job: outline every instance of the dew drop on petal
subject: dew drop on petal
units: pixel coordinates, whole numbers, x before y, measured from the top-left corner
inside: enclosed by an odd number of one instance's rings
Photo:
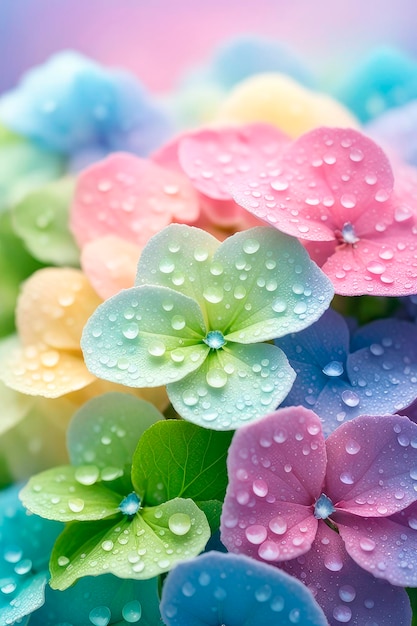
[[[325,567],[330,571],[335,571],[333,572],[340,571],[343,567],[343,563],[339,556],[336,555],[332,556],[333,555],[329,555],[325,558],[324,563]]]
[[[351,455],[355,455],[360,451],[361,447],[361,445],[356,441],[352,439],[345,443],[345,449],[347,453]]]
[[[351,620],[352,616],[352,611],[349,606],[339,605],[334,608],[333,612],[333,616],[335,620],[341,623],[347,623]]]
[[[174,534],[178,536],[186,535],[189,531],[191,527],[191,520],[188,514],[182,513],[175,513],[169,517],[168,524],[170,531]]]
[[[80,513],[84,508],[85,504],[83,499],[79,498],[72,498],[68,500],[68,506],[71,511],[75,513]]]
[[[93,626],[106,626],[109,624],[111,617],[111,613],[110,609],[106,606],[99,606],[92,609],[89,614],[89,620]]]
[[[140,602],[136,600],[131,601],[125,604],[122,610],[122,616],[125,621],[129,623],[134,623],[138,622],[141,618],[142,614],[142,608]]]
[[[252,254],[256,253],[259,250],[260,246],[260,242],[255,239],[247,239],[243,244],[243,248],[244,252],[248,254]]]
[[[148,349],[148,353],[152,356],[156,357],[160,357],[164,355],[166,351],[166,347],[164,343],[158,340],[154,340],[149,344]]]
[[[286,520],[282,517],[281,516],[277,516],[270,520],[269,525],[270,530],[275,534],[279,535],[283,535],[287,530],[287,524]]]
[[[340,587],[339,591],[339,595],[340,599],[344,602],[351,602],[355,599],[356,595],[356,591],[353,586],[349,585],[344,585]]]
[[[349,390],[344,390],[341,395],[342,400],[346,406],[353,408],[354,407],[358,406],[360,399],[357,394],[353,391]]]
[[[97,466],[93,465],[83,465],[77,467],[74,474],[75,478],[80,484],[87,485],[92,485],[98,480],[99,476],[99,470]]]
[[[330,361],[322,370],[324,374],[330,377],[337,377],[342,375],[344,371],[343,363],[339,361]]]
[[[350,485],[355,483],[353,482],[355,482],[351,473],[346,471],[347,472],[342,472],[340,475],[340,480],[343,484]]]
[[[374,541],[367,537],[362,537],[359,542],[360,547],[363,551],[367,552],[371,552],[375,549],[376,545]]]
[[[267,561],[272,561],[276,560],[279,556],[279,548],[277,544],[272,541],[268,540],[263,543],[259,546],[258,553],[259,557]]]
[[[225,386],[227,382],[228,377],[226,373],[223,369],[217,368],[212,368],[207,371],[206,378],[207,383],[210,387],[217,388],[221,388]]]
[[[267,536],[267,531],[265,527],[261,525],[258,524],[249,526],[245,530],[245,535],[247,539],[251,544],[258,545],[262,543],[266,540]]]

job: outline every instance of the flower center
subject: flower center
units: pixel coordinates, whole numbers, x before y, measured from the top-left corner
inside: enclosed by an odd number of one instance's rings
[[[218,330],[213,331],[209,331],[206,336],[203,340],[211,349],[219,349],[223,347],[226,343],[225,339],[222,332]]]
[[[119,510],[125,515],[130,516],[130,517],[136,514],[140,508],[141,500],[134,491],[127,496],[123,499],[119,506]]]
[[[325,366],[322,370],[323,373],[329,377],[336,377],[341,376],[344,372],[344,367],[342,362],[334,360],[329,362]]]
[[[314,512],[314,518],[319,519],[326,520],[332,513],[336,511],[336,510],[330,498],[323,493],[322,493],[315,503]]]
[[[350,222],[346,222],[343,226],[341,233],[341,235],[343,242],[349,244],[353,244],[358,243],[359,239],[356,235],[354,227]]]

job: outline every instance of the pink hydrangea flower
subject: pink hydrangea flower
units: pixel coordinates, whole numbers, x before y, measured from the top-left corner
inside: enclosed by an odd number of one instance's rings
[[[254,215],[281,230],[302,240],[313,258],[333,282],[336,293],[343,295],[357,295],[366,294],[396,296],[417,292],[417,233],[416,210],[417,185],[415,172],[409,168],[397,168],[395,182],[392,168],[384,152],[370,139],[353,129],[331,128],[322,127],[309,132],[290,144],[283,143],[271,150],[269,146],[275,142],[275,129],[271,129],[269,141],[266,130],[254,143],[249,137],[244,177],[239,162],[237,168],[232,152],[219,135],[213,130],[209,142],[204,131],[183,142],[181,148],[181,164],[197,187],[213,197],[227,193]],[[229,155],[228,169],[219,166],[219,155]],[[215,175],[208,179],[203,173],[215,169]]]
[[[361,416],[341,426],[325,441],[318,416],[304,407],[288,407],[278,411],[236,433],[231,444],[228,461],[229,484],[223,509],[221,526],[222,540],[229,551],[242,553],[270,563],[281,564],[290,572],[299,576],[323,595],[325,589],[331,588],[333,606],[327,606],[327,614],[343,604],[346,615],[355,616],[351,623],[366,624],[365,615],[379,622],[378,615],[383,613],[376,580],[381,578],[397,586],[417,586],[417,568],[415,564],[417,545],[417,425],[403,416]],[[365,595],[380,606],[376,614],[366,612]],[[342,596],[346,585],[356,588],[344,604]]]

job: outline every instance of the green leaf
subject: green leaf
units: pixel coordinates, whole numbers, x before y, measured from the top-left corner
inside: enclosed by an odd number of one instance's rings
[[[63,466],[47,470],[32,477],[20,493],[19,496],[25,507],[44,518],[61,521],[82,520],[98,520],[121,513],[118,508],[124,496],[116,493],[102,483],[92,483],[92,479],[99,480],[100,476],[99,469],[94,465],[86,467]]]
[[[16,233],[23,239],[28,250],[32,253],[34,257],[44,262],[60,266],[78,266],[80,253],[68,226],[70,206],[75,186],[75,180],[70,178],[63,178],[33,191],[25,196],[22,200],[13,207],[12,217]]]
[[[216,500],[223,501],[227,484],[226,457],[233,433],[223,433],[204,429],[188,422],[176,420],[168,420],[154,425],[146,431],[139,442],[133,458],[132,469],[132,482],[137,493],[141,495],[146,506],[156,505],[176,497],[190,498],[195,501]]]
[[[191,501],[177,498],[157,507],[144,508],[131,519],[123,516],[117,520],[103,520],[99,522],[77,523],[69,524],[59,537],[52,552],[50,564],[52,588],[63,590],[70,586],[80,577],[108,573],[112,573],[122,578],[145,579],[151,578],[171,569],[177,562],[197,555],[203,550],[210,536],[210,529],[204,513]]]
[[[156,387],[180,379],[199,367],[206,357],[209,349],[203,342],[206,333],[201,310],[196,302],[185,296],[165,287],[143,286],[124,290],[99,306],[88,322],[84,330],[81,343],[87,367],[96,376],[132,387]]]
[[[212,535],[219,529],[220,525],[220,520],[222,509],[223,502],[216,500],[208,500],[203,502],[196,502],[197,505],[205,514],[209,524]]]
[[[206,428],[218,430],[229,430],[238,428],[253,421],[274,410],[288,394],[295,378],[295,372],[290,366],[284,353],[275,346],[268,344],[240,345],[228,342],[221,350],[212,350],[204,363],[200,368],[183,379],[167,386],[168,395],[176,411],[185,419]]]
[[[213,256],[219,246],[220,242],[204,230],[181,224],[172,224],[151,238],[143,250],[138,264],[136,285],[156,285],[168,287],[191,298],[199,303],[204,316],[209,301],[203,296],[213,277],[210,272],[213,268],[211,262]],[[205,319],[206,326],[209,320]],[[214,272],[218,271],[214,268]]]
[[[94,464],[101,470],[109,467],[122,469],[131,465],[133,454],[139,439],[146,429],[159,420],[163,420],[163,415],[151,404],[130,394],[113,392],[105,394],[92,399],[83,405],[74,415],[68,428],[67,439],[71,462],[74,466]]]

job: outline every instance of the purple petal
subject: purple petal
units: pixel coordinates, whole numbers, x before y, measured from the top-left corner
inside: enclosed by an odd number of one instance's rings
[[[416,555],[417,551],[417,504],[416,502],[403,511],[392,516],[383,518],[363,518],[349,514],[337,513],[332,518],[336,522],[348,553],[357,564],[377,578],[382,578],[394,585],[416,587],[417,581]],[[400,497],[403,492],[399,491],[394,494],[394,497]]]
[[[329,471],[326,477],[326,483],[324,491],[338,509],[342,509],[363,517],[378,517],[391,515],[404,509],[417,499],[417,426],[406,417],[385,415],[386,416],[361,416],[341,426],[327,439],[326,444]]]
[[[300,579],[313,593],[318,603],[322,607],[331,626],[339,626],[343,622],[351,625],[370,626],[377,624],[381,626],[409,626],[411,619],[411,611],[408,598],[404,589],[394,587],[384,581],[375,578],[357,565],[347,554],[340,536],[321,522],[316,539],[310,552],[292,561],[288,561],[282,566],[284,570]]]
[[[313,504],[321,493],[326,463],[325,447],[319,419],[313,412],[301,407],[291,407],[286,409],[281,409],[253,424],[242,428],[235,434],[229,451],[228,464],[229,483],[223,508],[221,524],[222,542],[232,552],[243,552],[256,558],[272,561],[294,558],[308,550],[315,536],[317,521],[313,516]]]

